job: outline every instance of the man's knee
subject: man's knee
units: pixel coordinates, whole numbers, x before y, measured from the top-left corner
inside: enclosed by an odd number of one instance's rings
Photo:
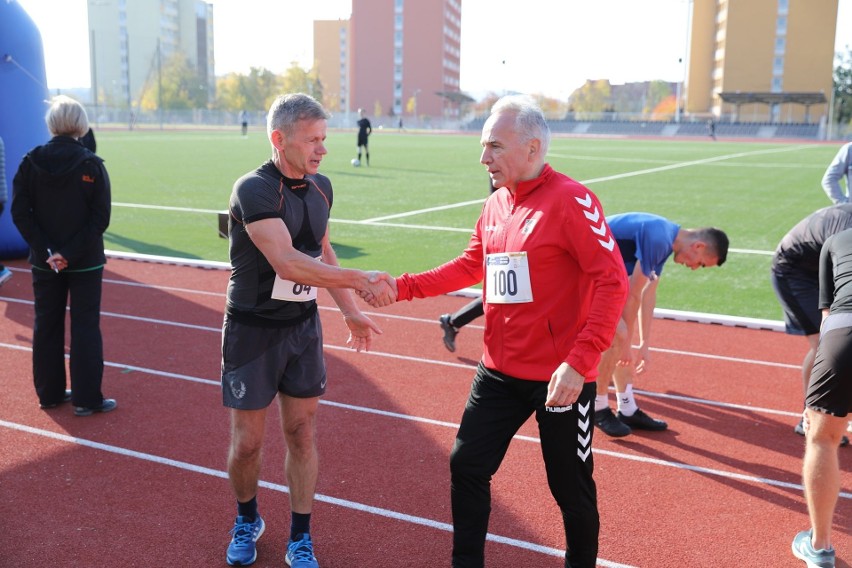
[[[809,425],[807,431],[807,443],[815,445],[826,445],[838,448],[847,425],[847,417],[838,417],[814,410],[809,408],[808,413]]]

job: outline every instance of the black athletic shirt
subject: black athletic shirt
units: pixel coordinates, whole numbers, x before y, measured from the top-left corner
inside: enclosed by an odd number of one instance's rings
[[[316,302],[292,302],[272,299],[271,294],[275,277],[273,268],[249,237],[244,225],[263,219],[278,217],[283,220],[290,234],[295,249],[314,258],[321,257],[321,242],[326,233],[333,197],[332,187],[329,179],[321,174],[309,175],[299,180],[287,178],[269,161],[256,170],[243,176],[235,182],[229,203],[229,253],[232,269],[227,292],[227,312],[235,321],[268,327],[284,327],[302,321],[316,311]]]
[[[852,312],[852,230],[844,230],[829,237],[824,244],[820,257],[819,277],[820,281],[820,298],[819,305],[820,309],[830,308],[830,314]]]
[[[791,272],[808,274],[817,279],[819,272],[820,251],[827,238],[832,235],[848,228],[852,228],[852,204],[840,204],[819,209],[795,225],[783,238],[775,250],[772,262],[772,268],[775,272],[783,274]]]

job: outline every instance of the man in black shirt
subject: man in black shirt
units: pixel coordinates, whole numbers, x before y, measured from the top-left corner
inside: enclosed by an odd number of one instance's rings
[[[802,378],[805,391],[809,381],[818,344],[821,316],[818,306],[819,282],[819,257],[823,244],[828,237],[852,226],[852,204],[841,204],[817,210],[794,226],[782,239],[776,248],[772,261],[771,276],[772,285],[783,309],[787,334],[806,336],[809,347],[802,364]],[[797,434],[805,435],[801,420],[794,429]],[[849,439],[843,438],[844,446]]]
[[[377,325],[359,310],[349,288],[380,307],[396,301],[395,281],[388,274],[341,268],[330,242],[328,222],[334,196],[330,180],[317,172],[324,155],[328,115],[321,105],[307,94],[278,96],[269,110],[267,131],[273,151],[271,160],[240,178],[234,185],[229,204],[229,252],[232,269],[228,287],[222,343],[222,389],[224,406],[231,408],[232,436],[228,461],[229,480],[237,500],[237,515],[226,557],[228,564],[246,566],[256,561],[256,542],[266,528],[257,508],[258,481],[267,408],[278,398],[287,453],[285,468],[290,491],[291,525],[286,564],[303,568],[317,568],[310,531],[310,519],[318,471],[316,440],[316,409],[326,386],[322,330],[316,303],[317,287],[324,287],[340,309],[351,334],[347,344],[358,350],[369,350],[373,333],[381,333]]]
[[[798,532],[792,543],[793,554],[809,566],[830,567],[835,566],[835,551],[831,544],[832,521],[841,485],[838,447],[852,407],[852,230],[844,230],[826,239],[819,258],[819,306],[824,316],[820,332],[820,340],[807,391],[804,418],[806,434],[806,446],[803,469],[803,480],[812,530]]]

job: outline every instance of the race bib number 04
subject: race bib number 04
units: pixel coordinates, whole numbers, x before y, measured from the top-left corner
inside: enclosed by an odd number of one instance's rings
[[[317,299],[317,288],[309,285],[306,285],[283,279],[276,275],[271,295],[272,299],[296,302],[305,302]],[[320,257],[316,259],[320,262]]]
[[[494,253],[486,256],[486,302],[498,304],[525,303],[533,301],[530,279],[529,266],[526,252],[509,252],[505,253]]]

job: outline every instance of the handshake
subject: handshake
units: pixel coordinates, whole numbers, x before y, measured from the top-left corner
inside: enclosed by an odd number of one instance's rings
[[[387,306],[396,302],[398,290],[397,290],[395,278],[386,272],[374,271],[366,271],[367,283],[365,287],[356,289],[357,294],[367,303],[374,308]]]

